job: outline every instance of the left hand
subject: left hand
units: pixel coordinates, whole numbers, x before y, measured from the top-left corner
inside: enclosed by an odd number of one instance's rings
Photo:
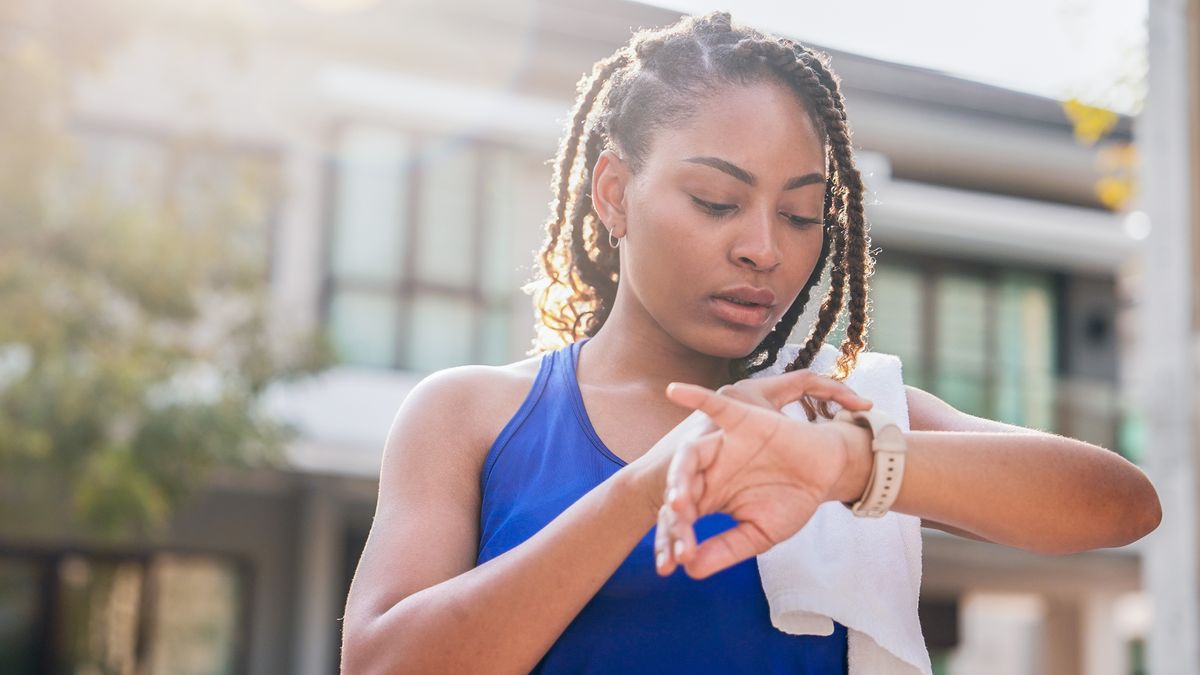
[[[873,405],[840,382],[818,375],[797,379],[787,380],[791,386],[802,390],[799,397],[793,392],[770,391],[766,377],[763,385],[728,387],[716,392],[697,385],[674,383],[667,390],[668,398],[679,405],[707,413],[715,429],[688,442],[673,455],[667,474],[665,507],[660,511],[654,552],[665,561],[658,569],[660,575],[668,575],[681,563],[691,578],[703,578],[771,548],[803,527],[822,502],[828,500],[848,461],[844,437],[830,424],[817,424],[789,417],[778,411],[785,401],[811,396],[825,400],[836,400],[846,408],[863,411]],[[697,546],[692,525],[700,516],[723,511],[738,521],[737,526]],[[810,405],[805,405],[810,421],[814,416]]]

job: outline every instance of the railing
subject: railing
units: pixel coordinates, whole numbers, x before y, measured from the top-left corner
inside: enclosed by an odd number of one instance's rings
[[[1100,379],[1040,377],[1041,382],[1030,379],[1008,383],[993,382],[990,386],[983,376],[972,373],[942,373],[929,386],[930,391],[966,412],[989,418],[1073,437],[1117,452],[1134,462],[1141,458],[1140,424],[1138,420],[1124,403],[1118,386],[1112,382]]]

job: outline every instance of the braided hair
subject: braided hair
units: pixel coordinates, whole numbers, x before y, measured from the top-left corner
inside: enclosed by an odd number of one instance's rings
[[[580,81],[571,120],[555,157],[551,187],[554,192],[544,243],[537,255],[538,273],[524,290],[536,296],[536,352],[597,334],[612,310],[619,281],[619,250],[602,244],[606,233],[594,211],[591,192],[592,171],[602,150],[611,149],[628,162],[634,174],[641,169],[654,132],[685,122],[702,96],[728,84],[747,84],[774,78],[800,96],[825,147],[829,169],[825,187],[822,249],[811,277],[775,327],[751,353],[732,364],[736,381],[774,364],[827,266],[830,286],[803,347],[784,371],[808,368],[848,303],[848,320],[833,377],[843,379],[850,374],[862,349],[868,324],[868,281],[874,266],[863,206],[863,185],[852,156],[851,139],[838,79],[829,68],[827,56],[786,38],[774,37],[732,22],[729,13],[713,12],[700,16],[689,16],[666,28],[638,30],[626,44],[599,62]]]

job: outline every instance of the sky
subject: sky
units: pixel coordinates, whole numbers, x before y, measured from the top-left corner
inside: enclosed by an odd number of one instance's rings
[[[795,0],[735,0],[719,4],[711,0],[653,0],[650,4],[697,14],[718,8],[731,12],[734,19],[816,45],[938,70],[979,81],[1063,100],[1072,97],[1124,113],[1136,113],[1140,108],[1144,70],[1146,0],[1014,0],[978,2],[967,0]]]

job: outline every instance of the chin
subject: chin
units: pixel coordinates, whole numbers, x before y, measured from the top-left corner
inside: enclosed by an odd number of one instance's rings
[[[732,359],[740,359],[749,356],[761,343],[770,332],[762,334],[723,327],[718,327],[711,337],[703,341],[704,347],[697,350],[712,355]]]

